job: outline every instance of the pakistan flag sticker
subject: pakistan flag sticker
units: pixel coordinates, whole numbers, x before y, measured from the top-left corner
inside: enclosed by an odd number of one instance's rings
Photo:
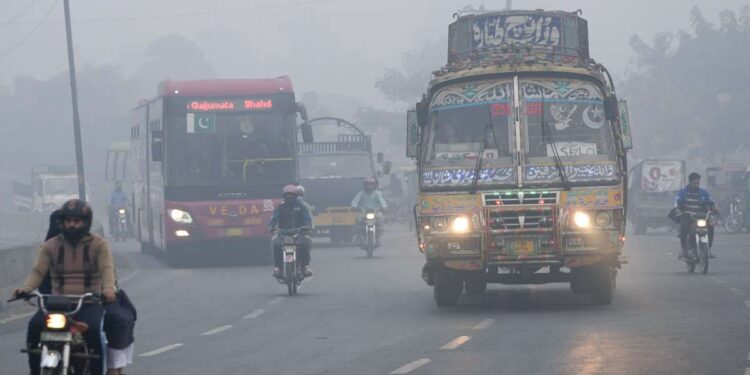
[[[187,113],[187,133],[193,134],[196,133],[216,133],[215,120],[215,113]]]

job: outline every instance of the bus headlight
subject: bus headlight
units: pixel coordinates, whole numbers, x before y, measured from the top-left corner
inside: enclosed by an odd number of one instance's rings
[[[47,315],[46,322],[46,327],[52,329],[64,329],[68,320],[64,314],[58,314],[54,313],[56,314],[51,314]]]
[[[463,216],[457,216],[453,221],[451,225],[451,230],[455,233],[465,233],[469,231],[470,227],[469,220],[467,217]]]
[[[595,214],[595,222],[597,226],[601,227],[605,227],[609,226],[612,222],[612,218],[609,211],[601,211]]]
[[[697,220],[696,221],[696,226],[702,228],[707,226],[707,220],[703,219],[699,219]]]
[[[173,221],[184,224],[189,224],[193,223],[193,219],[189,213],[185,211],[177,209],[172,209],[170,210],[169,211],[169,215]]]
[[[591,226],[591,219],[589,214],[585,212],[580,211],[576,211],[573,215],[573,221],[576,226],[583,229],[592,227]]]

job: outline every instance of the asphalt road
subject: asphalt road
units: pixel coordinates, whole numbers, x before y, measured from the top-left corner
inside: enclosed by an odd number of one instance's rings
[[[135,242],[114,245],[121,262],[122,284],[139,308],[135,363],[126,370],[128,374],[613,374],[750,374],[750,235],[718,235],[715,250],[719,258],[711,264],[709,275],[687,275],[684,265],[676,260],[677,239],[665,233],[647,236],[629,236],[627,249],[631,262],[621,270],[612,306],[592,306],[586,296],[574,296],[565,284],[534,286],[491,286],[485,296],[463,298],[456,308],[437,308],[431,290],[420,279],[422,256],[416,251],[412,234],[394,226],[373,259],[365,259],[363,251],[353,248],[316,246],[313,255],[314,277],[304,283],[300,295],[291,298],[270,276],[270,266],[252,266],[170,269],[150,257],[137,253]],[[25,357],[17,352],[24,340],[25,317],[0,325],[0,374],[25,374]]]

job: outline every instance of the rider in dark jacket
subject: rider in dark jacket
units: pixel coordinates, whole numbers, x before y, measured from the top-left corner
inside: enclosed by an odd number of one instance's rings
[[[286,185],[283,190],[284,203],[275,209],[271,220],[268,225],[269,232],[275,228],[286,229],[295,229],[303,227],[311,227],[312,223],[311,217],[307,208],[298,199],[297,187],[294,185]],[[274,271],[273,276],[278,278],[282,276],[281,271],[283,264],[282,244],[280,238],[276,237],[273,241],[274,261]],[[298,251],[301,264],[306,277],[312,276],[312,270],[308,267],[310,260],[309,249],[307,245],[308,241],[301,241]]]
[[[689,182],[687,186],[680,190],[675,198],[676,207],[681,211],[696,214],[701,214],[705,215],[708,211],[719,213],[707,190],[700,188],[700,182],[701,176],[694,172],[689,175]],[[689,227],[689,223],[682,221],[680,227],[681,252],[680,257],[683,258],[687,256]],[[709,220],[708,229],[710,258],[716,258],[711,251],[714,235],[714,228]]]

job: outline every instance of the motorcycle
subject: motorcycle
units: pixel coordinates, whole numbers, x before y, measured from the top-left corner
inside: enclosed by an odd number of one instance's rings
[[[361,248],[366,251],[368,258],[372,258],[374,250],[378,247],[377,240],[377,216],[375,210],[367,210],[364,215],[364,231],[361,238]]]
[[[304,239],[304,234],[310,229],[305,227],[294,229],[281,229],[277,228],[274,230],[281,239],[283,260],[283,270],[282,277],[276,280],[281,284],[285,284],[288,289],[288,295],[292,296],[297,294],[299,286],[305,278],[302,264],[298,260],[297,251],[300,244]]]
[[[30,348],[21,350],[21,352],[40,355],[40,375],[85,375],[90,373],[90,360],[101,358],[87,347],[83,334],[90,328],[86,323],[77,321],[73,317],[78,313],[85,302],[101,303],[101,298],[91,293],[80,295],[52,295],[42,294],[36,292],[20,295],[7,301],[11,302],[23,299],[27,301],[36,296],[40,308],[45,316],[45,323],[38,348]]]
[[[737,233],[741,231],[744,224],[744,215],[743,208],[744,202],[739,196],[735,196],[732,200],[729,207],[729,213],[723,223],[724,230],[728,233]]]
[[[683,221],[688,228],[689,253],[684,259],[687,269],[689,273],[694,273],[697,266],[702,274],[707,274],[709,267],[709,260],[710,254],[708,229],[711,224],[711,213],[701,214],[696,214],[687,212],[683,212],[680,216]]]
[[[129,231],[128,227],[128,223],[127,212],[125,208],[119,208],[117,211],[117,215],[115,229],[115,241],[125,241]]]

